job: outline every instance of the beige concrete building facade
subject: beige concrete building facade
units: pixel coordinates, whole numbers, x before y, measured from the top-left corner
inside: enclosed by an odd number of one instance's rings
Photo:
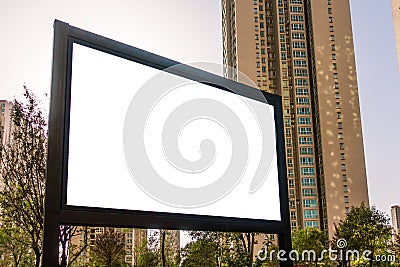
[[[398,205],[396,205],[391,207],[391,213],[392,223],[393,231],[394,235],[399,235],[400,233],[400,206]]]
[[[391,0],[392,8],[393,21],[395,36],[397,50],[397,54],[399,70],[400,72],[400,0]]]
[[[222,0],[223,14],[224,55],[225,75],[233,79],[238,79],[239,73],[243,73],[251,79],[259,89],[282,96],[287,165],[290,219],[292,229],[316,227],[328,232],[331,238],[334,233],[334,224],[344,218],[352,206],[358,206],[362,201],[369,205],[356,71],[349,1],[345,0],[338,1],[330,0],[317,1],[309,0]]]

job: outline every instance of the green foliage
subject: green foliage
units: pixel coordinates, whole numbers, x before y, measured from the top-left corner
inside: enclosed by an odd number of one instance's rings
[[[0,175],[2,180],[3,188],[0,193],[0,199],[1,219],[4,224],[12,228],[19,228],[16,231],[17,235],[11,235],[10,237],[24,236],[24,240],[14,239],[14,242],[20,243],[21,248],[27,243],[35,256],[35,266],[39,266],[42,253],[42,240],[44,205],[44,193],[46,166],[46,155],[47,147],[46,124],[45,119],[39,107],[39,104],[32,92],[25,87],[25,93],[24,91],[25,102],[14,100],[11,115],[12,126],[10,136],[7,137],[7,143],[1,147],[1,160]]]
[[[220,246],[221,246],[220,242],[223,238],[221,233],[209,232],[190,232],[190,236],[196,240],[190,242],[183,248],[182,252],[182,256],[183,260],[182,265],[184,267],[193,267],[197,266],[214,267],[220,267],[220,260],[222,253]]]
[[[24,231],[16,227],[8,227],[4,223],[0,228],[0,253],[1,257],[0,262],[0,266],[33,266],[31,262],[34,262],[34,254],[30,251],[28,239],[25,235]]]
[[[183,260],[182,263],[183,266],[208,266],[212,267],[231,266],[253,266],[253,254],[256,234],[252,233],[235,233],[229,232],[225,233],[219,232],[214,232],[194,231],[189,234],[192,238],[192,242],[188,243],[183,250],[182,255]]]
[[[322,252],[326,247],[327,241],[328,243],[328,238],[326,233],[316,228],[307,228],[303,229],[300,229],[293,232],[292,237],[292,244],[293,250],[297,250],[301,256],[304,251],[315,251],[315,256],[308,256],[308,254],[305,254],[305,258],[299,257],[300,264],[306,262],[310,263],[314,261],[314,262],[316,267],[318,263],[318,259],[322,253]]]
[[[353,207],[344,220],[339,222],[336,226],[336,233],[333,242],[334,248],[338,239],[342,238],[346,240],[347,242],[346,250],[356,250],[360,252],[360,254],[364,251],[371,251],[370,259],[373,259],[377,255],[386,255],[390,248],[391,230],[390,221],[387,215],[373,207],[372,208],[366,207],[363,202],[359,207]],[[366,264],[370,266],[374,265],[378,266],[385,263],[370,261]],[[361,266],[365,266],[364,262],[359,261],[355,263]],[[341,264],[347,264],[344,258]]]

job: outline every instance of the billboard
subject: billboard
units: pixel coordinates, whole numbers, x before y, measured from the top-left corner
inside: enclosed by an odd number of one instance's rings
[[[281,97],[222,77],[71,26],[56,20],[55,29],[49,135],[48,169],[46,186],[45,223],[45,256],[51,249],[51,240],[55,240],[59,225],[64,224],[176,229],[282,233],[290,234],[282,117]]]

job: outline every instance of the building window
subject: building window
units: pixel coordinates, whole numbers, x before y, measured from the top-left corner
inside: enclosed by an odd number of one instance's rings
[[[349,203],[349,197],[348,196],[344,196],[344,201],[345,203]]]
[[[337,58],[336,59],[336,54],[332,54],[332,60],[336,60]]]
[[[332,8],[328,8],[328,14],[332,14],[333,12],[332,13]]]
[[[347,215],[350,211],[350,208],[349,207],[345,207],[345,211]]]
[[[311,123],[311,118],[305,117],[299,117],[298,120],[298,124],[301,125],[310,125]]]
[[[304,16],[302,15],[291,15],[291,19],[292,21],[303,22],[304,20]]]
[[[330,16],[329,19],[329,23],[333,23],[333,17]]]
[[[313,148],[311,147],[301,147],[300,150],[300,154],[303,155],[312,155],[313,153]]]
[[[344,185],[343,188],[344,193],[348,193],[348,189],[347,185]]]
[[[315,199],[305,199],[307,200],[303,200],[303,206],[307,208],[310,207],[317,207],[317,204]]]
[[[310,114],[310,108],[297,108],[297,114],[301,115],[305,115]]]
[[[291,145],[291,139],[287,138],[286,141],[286,146],[290,147]]]
[[[296,94],[299,95],[307,95],[309,94],[309,90],[306,88],[297,88],[296,90]]]
[[[315,178],[302,178],[302,186],[314,186],[316,185]]]
[[[299,58],[306,58],[306,52],[302,50],[294,50],[293,52],[293,56]]]
[[[341,164],[341,169],[342,171],[346,171],[346,164]]]
[[[316,196],[316,189],[312,188],[304,188],[306,189],[302,189],[303,196],[306,197]]]
[[[335,51],[336,49],[336,48],[335,44],[332,44],[331,47],[331,51]]]
[[[318,214],[317,210],[304,210],[304,218],[318,218]]]
[[[305,43],[306,42],[300,41],[296,41],[294,42],[293,43],[293,48],[306,48]]]
[[[288,167],[293,167],[293,160],[292,159],[288,159],[287,161],[288,163]]]
[[[341,112],[337,112],[337,119],[341,119],[342,117],[341,116]]]
[[[345,154],[343,153],[340,154],[341,160],[345,160]]]
[[[291,222],[291,227],[293,230],[297,228],[297,223],[295,222]]]
[[[347,182],[347,175],[346,174],[342,174],[342,180],[343,182]]]
[[[295,209],[295,201],[289,201],[289,205],[291,209]]]
[[[296,78],[295,81],[295,85],[298,86],[307,86],[308,84],[308,80],[306,79]]]
[[[303,77],[307,77],[308,75],[307,69],[295,69],[294,71],[294,75],[297,76]]]
[[[300,157],[300,164],[303,165],[314,165],[314,158],[312,157]]]
[[[334,35],[330,35],[330,41],[334,41],[335,40]]]
[[[302,7],[300,6],[291,6],[290,9],[291,12],[294,13],[302,13],[303,11]]]
[[[296,220],[296,212],[295,211],[291,211],[290,214],[290,219],[292,220]]]
[[[294,32],[292,34],[292,39],[300,40],[304,40],[305,38],[305,37],[304,33]]]
[[[294,188],[294,180],[293,179],[289,179],[288,182],[289,189],[290,188]]]
[[[298,60],[294,60],[294,66],[297,67],[307,67],[307,61],[305,60],[300,60],[296,59]]]
[[[304,227],[307,228],[309,228],[318,227],[319,223],[318,225],[318,221],[305,221],[304,223]]]
[[[344,144],[342,143],[340,143],[340,150],[344,150]]]
[[[302,144],[312,144],[312,137],[299,137],[299,143]]]
[[[301,174],[307,176],[314,176],[315,174],[315,169],[312,167],[304,167],[306,168],[301,168]]]
[[[342,129],[342,122],[338,122],[338,129]]]
[[[292,26],[292,30],[304,30],[304,24],[298,23],[293,23]]]
[[[334,29],[333,25],[330,25],[329,27],[331,33],[332,31],[333,33]]]

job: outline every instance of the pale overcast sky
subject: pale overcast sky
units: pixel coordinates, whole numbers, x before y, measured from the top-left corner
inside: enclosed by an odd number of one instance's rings
[[[219,0],[154,0],[150,1],[134,0],[101,1],[97,0],[71,0],[67,1],[51,0],[24,1],[20,0],[0,0],[0,99],[11,99],[15,96],[20,97],[23,84],[35,91],[40,98],[50,90],[53,25],[54,18],[70,24],[111,38],[182,62],[192,62],[196,61],[222,63],[221,9]],[[362,117],[370,199],[370,203],[388,213],[392,204],[400,204],[400,176],[396,168],[400,162],[399,122],[400,76],[397,66],[390,0],[351,0],[352,13]]]

